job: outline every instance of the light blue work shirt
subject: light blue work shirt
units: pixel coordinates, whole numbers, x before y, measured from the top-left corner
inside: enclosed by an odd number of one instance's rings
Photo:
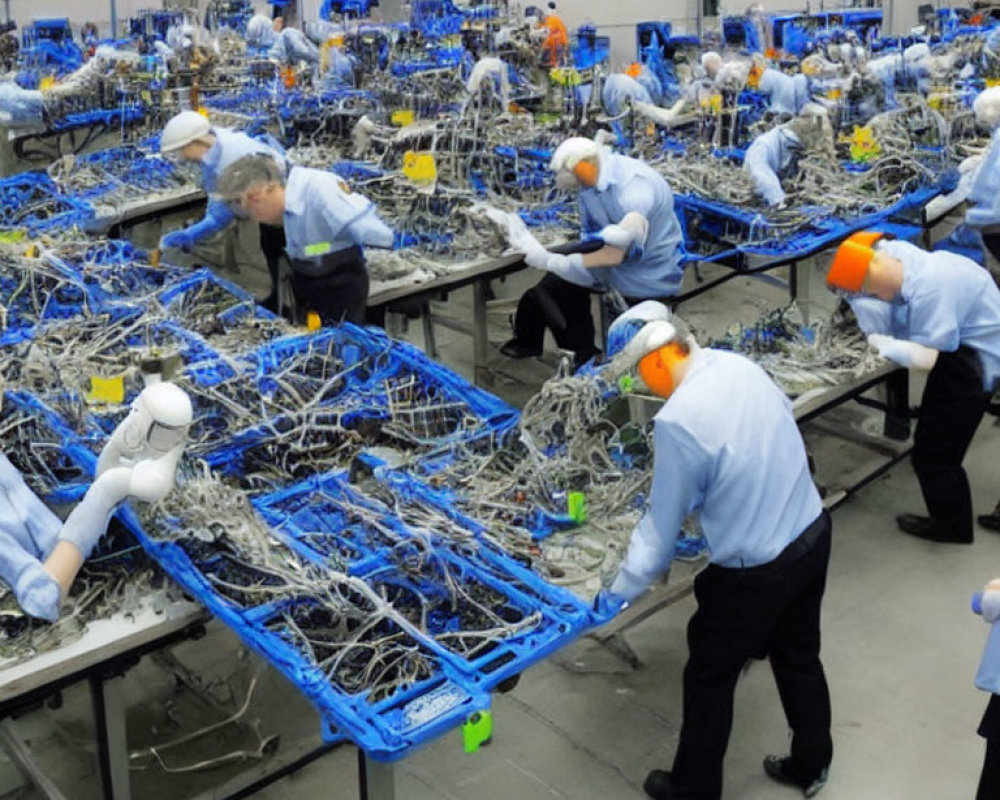
[[[628,75],[618,73],[607,76],[601,93],[602,105],[606,113],[611,116],[617,116],[624,112],[626,102],[636,103],[636,101],[653,104],[653,100],[649,92],[637,81]]]
[[[291,259],[313,262],[318,273],[324,256],[355,246],[370,245],[385,248],[392,248],[394,233],[378,216],[374,204],[361,195],[352,191],[347,183],[334,173],[296,166],[290,170],[285,187],[284,229],[286,238],[286,251]]]
[[[994,131],[988,148],[984,154],[973,178],[967,199],[970,206],[966,211],[965,220],[968,225],[978,228],[986,228],[1000,224],[1000,127]]]
[[[774,112],[796,115],[809,100],[808,80],[805,75],[799,74],[794,76],[788,75],[776,69],[766,68],[762,74],[757,89],[761,94],[768,96],[769,109]]]
[[[244,133],[224,128],[213,128],[212,133],[216,140],[201,160],[203,189],[210,197],[215,191],[219,177],[226,168],[244,156],[259,154],[273,156],[280,164],[287,165],[284,155],[265,144],[254,139]],[[211,201],[213,215],[221,226],[230,223],[236,214],[224,203]]]
[[[683,236],[674,208],[673,194],[666,180],[645,162],[600,148],[598,155],[599,173],[597,186],[583,189],[578,196],[584,233],[597,233],[606,226],[620,223],[627,213],[636,212],[644,216],[649,224],[645,243],[631,247],[622,263],[617,266],[594,269],[595,278],[607,288],[613,285],[624,297],[651,298],[677,294],[680,288],[684,267],[681,261]]]
[[[57,541],[62,522],[34,493],[26,484],[20,472],[4,455],[0,453],[0,532],[16,541],[28,557],[42,561],[49,556]],[[14,562],[21,562],[22,553],[6,552],[0,547],[0,576],[7,577],[7,567]]]
[[[295,64],[301,61],[316,65],[319,61],[319,48],[307,38],[301,31],[295,28],[284,28],[278,35],[269,52],[270,57],[289,64]]]
[[[886,107],[891,108],[895,106],[895,88],[898,74],[902,64],[902,58],[900,54],[892,54],[879,57],[868,62],[866,69],[868,73],[882,83],[884,90]]]
[[[821,514],[822,503],[810,475],[806,452],[788,400],[761,368],[742,356],[718,350],[694,350],[685,378],[654,417],[654,469],[648,507],[631,535],[628,551],[610,591],[627,600],[632,600],[670,566],[681,525],[688,513],[698,510],[712,564],[732,568],[754,567],[771,562]]]
[[[801,147],[795,134],[783,126],[779,126],[757,136],[745,152],[743,167],[750,175],[757,191],[769,205],[778,205],[784,201],[786,194],[781,185],[781,180],[789,177],[794,173]]]
[[[1000,292],[989,273],[970,259],[945,250],[927,252],[907,242],[886,241],[878,243],[878,249],[900,260],[904,269],[903,284],[898,298],[891,302],[868,296],[849,297],[848,301],[857,318],[859,326],[867,334],[878,333],[913,342],[944,352],[953,352],[963,345],[974,349],[978,354],[984,375],[984,391],[991,391],[1000,379]]]

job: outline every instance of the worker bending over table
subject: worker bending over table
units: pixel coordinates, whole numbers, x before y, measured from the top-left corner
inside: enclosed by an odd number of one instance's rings
[[[358,324],[365,323],[369,281],[363,247],[392,248],[394,232],[380,219],[373,203],[351,189],[348,184],[332,172],[294,166],[286,173],[282,163],[270,156],[250,155],[237,160],[222,173],[217,186],[217,199],[235,205],[257,222],[283,227],[286,241],[285,248],[292,267],[292,289],[299,312],[315,311],[324,325],[334,325],[346,320]]]
[[[231,164],[247,154],[266,154],[276,159],[287,170],[287,164],[283,155],[273,148],[240,132],[212,126],[206,117],[194,111],[183,111],[171,118],[161,132],[160,149],[163,154],[176,154],[183,160],[202,164],[202,187],[209,196],[215,190],[220,174]],[[210,199],[204,217],[199,221],[185,228],[165,234],[161,239],[160,248],[176,248],[189,253],[198,243],[227,227],[235,218],[234,212],[222,202]],[[277,311],[277,290],[279,278],[279,260],[285,247],[282,228],[260,224],[260,244],[265,257],[271,281],[270,293],[260,302],[273,311]]]
[[[683,675],[683,720],[672,770],[651,770],[643,785],[647,795],[658,800],[719,800],[722,794],[724,757],[732,725],[734,689],[748,659],[768,656],[792,736],[789,756],[767,756],[762,764],[769,777],[801,788],[808,798],[824,786],[832,756],[830,697],[820,657],[820,614],[831,544],[831,522],[809,473],[806,451],[788,400],[762,369],[740,354],[700,348],[677,321],[661,316],[645,324],[608,366],[623,371],[635,366],[647,390],[665,400],[654,419],[654,467],[647,509],[631,535],[627,553],[613,584],[596,597],[596,611],[609,616],[637,597],[670,566],[684,517],[697,511],[710,553],[709,565],[695,578],[694,591],[698,606],[687,627],[689,657]]]
[[[929,370],[915,433],[912,461],[930,516],[905,513],[895,518],[902,531],[930,541],[968,544],[973,541],[973,516],[971,492],[962,461],[1000,379],[1000,292],[988,273],[970,259],[945,251],[929,253],[909,243],[891,240],[877,232],[860,232],[849,237],[838,249],[827,274],[827,286],[844,294],[862,328],[881,355],[906,367]],[[993,513],[978,517],[982,526],[1000,531],[1000,505]]]
[[[511,248],[524,254],[525,264],[548,272],[541,282],[521,296],[514,319],[514,336],[499,349],[512,359],[541,356],[545,327],[550,327],[560,348],[573,351],[576,364],[583,364],[598,352],[594,342],[595,331],[590,302],[592,292],[617,291],[628,301],[669,296],[679,293],[684,271],[681,227],[674,209],[673,193],[665,179],[643,161],[614,153],[588,138],[572,137],[560,144],[551,158],[550,168],[556,175],[556,186],[578,196],[583,230],[603,245],[592,252],[566,254],[551,252],[539,243],[516,214],[491,213],[491,218],[506,229]]]

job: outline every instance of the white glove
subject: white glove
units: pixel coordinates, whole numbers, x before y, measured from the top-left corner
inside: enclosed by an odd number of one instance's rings
[[[917,369],[926,371],[932,369],[936,360],[939,351],[913,342],[896,339],[890,336],[879,334],[870,334],[868,338],[869,345],[875,349],[881,357],[891,360],[903,367]]]
[[[982,617],[985,621],[992,624],[1000,620],[1000,578],[991,581],[985,587],[981,597]]]
[[[118,466],[106,470],[92,483],[84,497],[70,513],[64,523],[58,539],[72,543],[86,560],[106,530],[109,518],[117,505],[126,499],[129,493],[129,486],[133,470],[129,467]]]
[[[528,230],[524,222],[519,215],[513,212],[505,212],[493,207],[485,207],[482,212],[503,231],[512,250],[524,254],[524,261],[530,266],[540,269],[545,269],[550,254]]]
[[[983,160],[982,154],[966,157],[958,166],[958,171],[962,174],[971,172],[977,169]]]

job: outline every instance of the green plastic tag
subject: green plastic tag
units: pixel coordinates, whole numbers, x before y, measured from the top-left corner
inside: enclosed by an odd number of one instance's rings
[[[315,257],[324,255],[330,252],[333,246],[328,242],[320,242],[305,246],[303,251],[306,257]]]
[[[587,519],[587,511],[586,496],[584,492],[580,491],[569,491],[567,494],[567,508],[568,514],[576,523],[581,524],[585,523]]]
[[[622,393],[632,393],[635,383],[635,379],[630,374],[626,374],[619,377],[618,384],[619,388]]]
[[[481,746],[490,742],[492,735],[492,712],[488,710],[474,712],[462,726],[463,749],[465,753],[477,752]]]

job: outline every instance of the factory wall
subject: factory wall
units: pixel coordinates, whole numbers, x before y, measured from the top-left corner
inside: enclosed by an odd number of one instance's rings
[[[601,33],[611,38],[613,67],[617,68],[632,60],[635,54],[635,23],[648,20],[671,20],[677,33],[697,33],[697,0],[629,0],[617,5],[596,3],[591,0],[557,0],[557,10],[571,30],[586,22],[595,23]],[[75,27],[87,21],[97,22],[104,34],[109,30],[110,0],[9,0],[10,15],[22,26],[39,17],[69,17]],[[931,1],[936,5],[961,5],[960,0],[883,0],[886,16],[891,17],[893,33],[905,32],[917,23],[917,5]],[[163,0],[116,0],[118,20],[124,20],[142,8],[161,7]],[[383,0],[374,16],[390,21],[406,18],[403,0]],[[792,0],[758,0],[766,10],[786,10],[806,7],[805,3]],[[316,19],[321,0],[300,0],[304,20]],[[183,5],[204,7],[208,0],[185,0]],[[834,3],[811,2],[811,9],[836,7]],[[718,23],[712,17],[703,20],[704,32]],[[720,8],[739,9],[745,5],[720,2]],[[521,0],[520,7],[534,3],[544,6],[545,0]],[[267,9],[266,0],[253,0],[256,6]],[[169,0],[170,5],[182,5],[174,0]]]

